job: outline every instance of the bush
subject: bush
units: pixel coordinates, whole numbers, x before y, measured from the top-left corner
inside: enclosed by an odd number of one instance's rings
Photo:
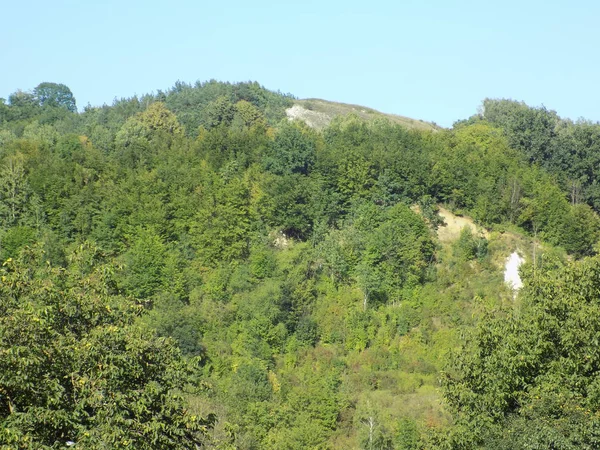
[[[488,249],[488,241],[482,236],[474,236],[470,227],[464,227],[462,230],[459,238],[454,245],[454,255],[463,261],[470,261],[474,259],[482,260],[487,255]]]

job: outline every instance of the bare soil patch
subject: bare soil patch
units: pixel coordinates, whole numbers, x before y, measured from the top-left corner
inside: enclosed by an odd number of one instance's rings
[[[444,219],[445,225],[439,226],[437,231],[438,233],[438,237],[441,242],[451,242],[458,239],[463,228],[469,227],[474,234],[482,234],[486,239],[489,238],[489,234],[487,230],[482,227],[477,226],[471,218],[456,215],[444,208],[440,207],[439,210],[439,215]]]

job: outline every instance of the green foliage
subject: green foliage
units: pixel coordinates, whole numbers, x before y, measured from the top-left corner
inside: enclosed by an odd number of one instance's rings
[[[600,229],[597,215],[587,205],[579,204],[572,207],[569,215],[565,220],[564,236],[561,240],[565,248],[568,252],[580,257],[594,254],[594,247],[597,243],[600,236]]]
[[[19,90],[9,96],[8,100],[10,106],[6,112],[7,119],[10,121],[15,121],[29,119],[40,113],[39,103],[33,94]]]
[[[27,181],[24,164],[24,156],[18,152],[17,154],[8,156],[0,167],[0,216],[4,224],[10,226],[22,223],[27,207],[30,190]]]
[[[133,323],[140,310],[137,306],[114,294],[113,267],[101,263],[93,249],[85,245],[69,257],[71,262],[66,270],[44,265],[38,267],[39,255],[35,252],[24,254],[22,259],[11,262],[2,268],[2,295],[0,337],[0,442],[12,447],[58,448],[73,442],[79,447],[98,448],[123,446],[141,448],[194,448],[201,442],[210,422],[186,413],[181,399],[174,390],[184,388],[194,371],[193,365],[183,360],[171,340],[158,338]]]
[[[175,137],[182,135],[183,130],[174,114],[166,108],[164,104],[160,102],[154,102],[145,111],[129,118],[123,125],[115,137],[115,143],[122,162],[132,167],[139,165],[147,165],[152,149],[152,144],[158,143],[168,146]]]
[[[208,129],[222,125],[226,127],[232,124],[235,113],[235,107],[226,96],[221,96],[207,105],[206,112],[207,119],[205,124]]]
[[[3,390],[0,405],[12,445],[63,447],[68,439],[84,447],[189,448],[201,443],[217,448],[432,448],[482,446],[502,448],[594,447],[595,419],[585,422],[597,409],[594,359],[570,357],[594,341],[593,308],[582,308],[592,326],[581,317],[558,330],[556,324],[571,316],[571,309],[531,306],[538,295],[517,296],[505,286],[499,265],[516,246],[525,255],[535,240],[536,267],[529,277],[556,288],[543,298],[557,300],[572,284],[573,298],[585,292],[586,277],[559,276],[566,250],[573,259],[596,253],[599,228],[596,181],[598,125],[563,121],[550,112],[513,103],[486,101],[485,118],[478,117],[437,132],[409,130],[369,113],[337,118],[321,132],[284,117],[293,97],[266,90],[256,83],[178,83],[166,92],[123,99],[76,113],[63,86],[43,83],[32,93],[17,92],[0,105],[0,256],[10,259],[4,269],[2,317],[0,357],[14,358],[2,375],[26,402],[13,413]],[[436,227],[442,236],[440,203],[488,228],[489,241],[466,229],[455,241],[435,239]],[[468,346],[450,367],[448,388],[452,419],[437,391],[439,369],[464,335],[481,322],[480,353]],[[208,443],[203,419],[212,411],[219,415]],[[483,313],[501,305],[511,307],[493,319]],[[471,364],[476,366],[465,379],[458,376]],[[46,253],[32,257],[36,242]],[[104,252],[90,250],[90,240]]]
[[[193,85],[178,82],[166,94],[165,102],[168,108],[175,113],[188,132],[194,136],[199,127],[210,128],[220,114],[215,114],[218,110],[216,102],[220,99],[222,106],[227,106],[224,111],[230,111],[222,117],[235,122],[236,114],[241,121],[245,121],[257,115],[244,105],[237,102],[245,101],[259,109],[269,124],[275,124],[285,117],[285,109],[291,106],[291,96],[267,90],[255,82],[231,84],[212,80],[204,83],[197,82]],[[233,112],[227,104],[236,106]]]
[[[464,227],[461,232],[459,238],[454,245],[454,253],[461,261],[469,261],[475,259],[481,260],[487,255],[488,247],[488,241],[482,236],[478,237],[473,235],[473,233],[470,227]]]
[[[259,127],[261,128],[266,127],[266,120],[263,113],[255,106],[251,103],[245,100],[240,100],[235,105],[235,112],[233,120],[234,124],[238,124],[244,127]]]
[[[455,357],[444,378],[445,397],[457,414],[458,425],[448,441],[452,448],[469,448],[484,443],[489,448],[509,448],[497,446],[499,442],[509,440],[514,448],[595,448],[600,437],[595,393],[600,359],[596,343],[600,323],[597,319],[599,307],[596,294],[600,281],[600,259],[594,258],[571,264],[565,268],[541,273],[530,269],[521,314],[515,317],[510,311],[487,316],[480,324],[472,342]],[[522,434],[527,426],[529,433]]]
[[[290,174],[283,176],[265,176],[263,183],[263,189],[266,195],[261,200],[259,204],[260,211],[268,225],[279,228],[287,235],[304,239],[310,236],[314,223],[313,199],[315,195],[315,186],[310,179],[299,174]]]
[[[419,432],[416,423],[410,419],[404,418],[399,420],[398,425],[398,430],[394,440],[395,448],[399,450],[417,450],[419,447]]]
[[[511,146],[521,151],[527,159],[546,169],[558,179],[563,189],[569,193],[572,203],[586,202],[597,211],[600,204],[594,170],[598,162],[598,138],[600,134],[600,125],[582,120],[575,122],[559,118],[555,112],[543,108],[533,108],[521,103],[505,100],[497,100],[485,99],[484,104],[484,118],[490,122],[501,127]]]
[[[415,286],[424,280],[426,266],[433,260],[434,252],[434,244],[429,230],[423,220],[406,206],[402,204],[398,204],[387,211],[383,222],[375,231],[367,244],[366,253],[367,258],[373,260],[390,281],[391,289],[398,289]]]
[[[484,118],[492,123],[497,124],[504,128],[509,139],[509,143],[512,147],[523,151],[529,160],[541,162],[549,158],[550,145],[555,133],[555,128],[558,122],[558,117],[554,111],[548,111],[545,107],[539,108],[530,108],[523,103],[507,100],[496,100],[486,99],[483,103]]]
[[[26,125],[23,130],[23,138],[33,141],[36,141],[43,146],[52,146],[57,142],[59,135],[55,128],[47,124],[40,123],[39,121],[35,121]]]
[[[250,244],[251,214],[250,205],[250,191],[247,182],[238,178],[227,181],[216,179],[214,186],[208,186],[202,198],[200,207],[190,228],[190,236],[195,250],[203,262],[208,265],[215,265],[220,261],[228,261],[238,258],[244,258],[248,256]]]
[[[66,86],[67,85],[47,82],[39,84],[33,91],[33,93],[41,107],[59,108],[63,108],[71,112],[76,112],[76,101],[70,89]]]
[[[325,241],[320,250],[323,256],[328,270],[333,280],[342,281],[352,276],[363,293],[363,309],[366,310],[370,301],[399,300],[403,292],[415,287],[424,280],[426,269],[433,259],[434,253],[434,246],[429,229],[422,219],[403,204],[398,204],[381,212],[375,205],[360,202],[354,213],[352,226],[338,232],[332,232]]]
[[[356,416],[358,422],[356,426],[359,428],[360,432],[361,449],[370,450],[388,450],[393,448],[392,439],[388,431],[381,423],[378,412],[368,401],[365,405],[358,405]]]
[[[125,272],[124,270],[122,285],[124,290],[131,296],[141,299],[145,299],[150,297],[159,290],[162,285],[172,281],[164,279],[166,253],[166,249],[161,237],[151,230],[137,228],[134,235],[132,237],[133,241],[129,249],[124,255]]]
[[[302,126],[298,123],[283,122],[279,128],[276,134],[265,160],[265,166],[268,171],[278,175],[297,174],[308,175],[315,163],[316,157],[316,135],[307,126]]]
[[[277,268],[277,264],[274,253],[271,249],[260,246],[256,246],[251,249],[249,260],[251,274],[258,279],[263,279],[272,276]]]
[[[313,361],[316,373],[308,365],[296,370],[291,381],[294,381],[293,385],[282,386],[282,396],[285,401],[277,413],[277,423],[267,436],[268,447],[273,449],[282,448],[326,448],[326,440],[329,434],[336,427],[337,417],[341,401],[339,391],[339,374],[336,368],[327,365],[327,359],[320,361],[318,355]]]
[[[8,229],[2,237],[0,241],[1,251],[1,259],[3,261],[9,258],[15,258],[23,247],[33,244],[37,239],[37,232],[32,228],[25,226],[19,226]]]
[[[162,292],[152,299],[152,307],[148,313],[143,317],[143,321],[160,336],[172,338],[185,356],[205,356],[205,352],[201,339],[201,331],[203,322],[203,318],[200,316],[199,311],[169,292]]]

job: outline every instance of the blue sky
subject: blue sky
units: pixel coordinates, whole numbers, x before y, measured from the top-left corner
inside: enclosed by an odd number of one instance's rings
[[[6,97],[17,89],[30,90],[43,81],[64,83],[72,89],[80,108],[89,103],[93,105],[110,104],[115,99],[169,88],[178,80],[189,82],[209,80],[238,81],[256,80],[269,89],[292,93],[300,98],[313,97],[364,105],[386,112],[400,114],[449,126],[456,120],[473,115],[484,98],[511,98],[555,110],[564,117],[600,120],[600,89],[600,60],[597,55],[600,38],[600,2],[589,1],[505,0],[501,2],[424,0],[318,1],[287,2],[279,1],[130,1],[36,1],[5,2],[0,33],[0,56],[4,67],[0,72],[0,97]]]

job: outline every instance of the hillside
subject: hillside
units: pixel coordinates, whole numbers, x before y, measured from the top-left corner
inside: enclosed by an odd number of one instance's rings
[[[600,302],[598,183],[587,177],[594,166],[597,124],[567,122],[520,104],[488,101],[487,117],[475,116],[447,129],[393,115],[396,119],[366,108],[317,100],[297,100],[291,95],[266,90],[257,83],[212,82],[177,83],[172,89],[77,111],[75,99],[68,86],[44,82],[30,92],[18,91],[0,106],[0,448],[42,448],[243,449],[428,449],[595,448],[600,427]],[[286,117],[289,110],[316,118],[312,127]],[[569,168],[571,148],[577,148],[580,166]],[[505,278],[524,282],[517,296]]]
[[[301,120],[307,123],[311,127],[321,130],[328,126],[334,117],[354,114],[365,120],[371,120],[377,118],[385,118],[393,122],[409,129],[428,130],[436,131],[441,128],[431,123],[398,115],[382,113],[373,109],[367,107],[356,105],[335,102],[319,99],[303,99],[301,100],[294,100],[294,105],[286,110],[288,118]]]

